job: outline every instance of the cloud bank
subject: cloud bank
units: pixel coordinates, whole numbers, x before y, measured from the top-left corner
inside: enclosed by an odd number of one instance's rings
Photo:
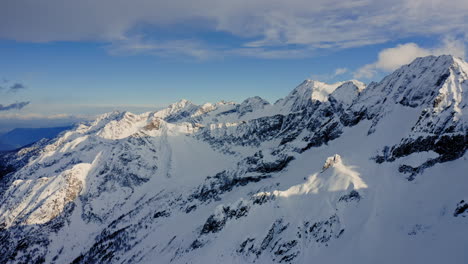
[[[339,49],[369,45],[412,36],[449,34],[458,35],[467,33],[468,11],[468,2],[464,0],[417,0],[413,1],[401,0],[388,1],[354,0],[345,1],[337,0],[196,0],[165,1],[161,0],[102,0],[98,1],[86,0],[79,1],[63,0],[18,0],[0,2],[0,38],[21,41],[43,42],[54,41],[100,41],[111,44],[112,52],[146,52],[157,55],[175,53],[197,57],[211,56],[215,53],[273,58],[295,56],[305,56],[313,54],[312,50],[334,48]],[[221,32],[230,34],[245,41],[233,47],[219,47],[206,39],[188,38],[168,39],[161,35],[147,33],[155,28],[178,28],[189,27],[196,32]],[[285,46],[290,48],[285,51]]]

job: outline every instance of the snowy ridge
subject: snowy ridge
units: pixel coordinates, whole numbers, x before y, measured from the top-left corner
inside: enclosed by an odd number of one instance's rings
[[[301,110],[307,106],[312,101],[318,101],[323,102],[328,100],[328,95],[332,93],[336,88],[343,84],[343,82],[339,82],[334,84],[327,84],[322,82],[311,80],[306,80],[297,87],[285,98],[280,100],[275,104],[294,112]]]
[[[357,81],[328,84],[307,80],[278,102],[271,104],[259,97],[248,98],[240,104],[222,101],[198,106],[184,99],[161,110],[139,114],[115,112],[102,115],[92,122],[83,123],[51,140],[38,142],[27,148],[0,156],[0,263],[152,263],[205,263],[339,263],[343,262],[376,263],[414,262],[419,263],[465,263],[468,259],[466,250],[468,205],[467,186],[467,116],[468,63],[450,56],[418,58],[378,82],[367,86]]]

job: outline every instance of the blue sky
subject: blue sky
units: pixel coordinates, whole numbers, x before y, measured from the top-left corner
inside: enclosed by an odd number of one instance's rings
[[[356,0],[348,1],[256,0],[222,1],[206,0],[169,2],[154,0],[137,0],[130,3],[122,0],[82,1],[43,0],[40,4],[32,0],[0,2],[0,132],[16,126],[48,126],[59,125],[116,109],[140,112],[158,108],[183,98],[199,103],[227,100],[239,102],[248,97],[258,95],[272,102],[286,95],[304,79],[316,79],[327,82],[357,79],[367,82],[380,79],[393,70],[419,56],[449,54],[465,58],[468,35],[468,2],[459,0],[438,1],[378,1]],[[21,89],[11,89],[16,85],[21,85]]]

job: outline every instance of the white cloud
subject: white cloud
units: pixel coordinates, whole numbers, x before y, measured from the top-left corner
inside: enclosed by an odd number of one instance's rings
[[[418,57],[422,57],[430,55],[431,53],[430,51],[419,47],[416,43],[408,43],[406,44],[401,44],[394,48],[389,48],[384,50],[380,52],[378,56],[378,60],[375,64],[375,68],[387,71],[392,71],[403,65],[410,63],[413,60]]]
[[[354,78],[365,78],[369,79],[375,76],[376,73],[380,71],[387,72],[393,71],[402,66],[408,64],[418,57],[422,57],[430,55],[441,55],[445,54],[465,58],[465,45],[463,40],[453,38],[445,38],[438,47],[430,48],[423,48],[414,43],[400,44],[393,48],[388,48],[379,52],[377,61],[363,66],[354,72]]]
[[[0,1],[0,39],[41,42],[54,41],[100,41],[122,45],[130,38],[142,34],[147,37],[154,28],[164,28],[169,30],[173,27],[200,29],[205,32],[222,31],[247,40],[234,47],[222,48],[214,47],[220,52],[247,54],[246,56],[258,56],[254,49],[243,48],[260,48],[264,57],[277,57],[277,52],[284,53],[284,47],[296,47],[295,53],[311,56],[310,49],[331,48],[347,48],[385,42],[406,37],[425,35],[460,34],[468,33],[468,0],[444,0],[418,1],[398,0],[388,1],[366,0],[235,0],[182,0],[174,1],[152,0],[105,0],[93,1],[89,0],[75,1],[51,0],[17,0],[15,1]],[[208,43],[193,41],[196,45],[187,45],[185,35],[175,40],[168,40],[160,36],[151,36],[150,46],[140,47],[139,51],[160,55],[179,53],[187,56],[204,57],[210,52],[216,39],[207,40]],[[135,52],[128,47],[122,51]]]
[[[465,41],[451,37],[448,37],[443,40],[441,47],[436,47],[432,52],[433,55],[441,55],[446,54],[451,55],[465,59],[466,57],[466,52]],[[468,34],[465,35],[468,36]]]

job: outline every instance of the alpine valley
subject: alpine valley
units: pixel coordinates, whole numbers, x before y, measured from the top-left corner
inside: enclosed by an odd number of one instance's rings
[[[400,68],[377,83],[364,84],[355,80],[331,84],[306,80],[285,97],[272,104],[259,97],[248,98],[240,104],[229,102],[208,103],[200,106],[183,99],[162,110],[140,114],[113,112],[102,115],[92,122],[81,123],[49,140],[44,139],[22,149],[0,153],[0,263],[468,263],[468,106],[468,63],[459,58],[444,55],[420,58]]]

